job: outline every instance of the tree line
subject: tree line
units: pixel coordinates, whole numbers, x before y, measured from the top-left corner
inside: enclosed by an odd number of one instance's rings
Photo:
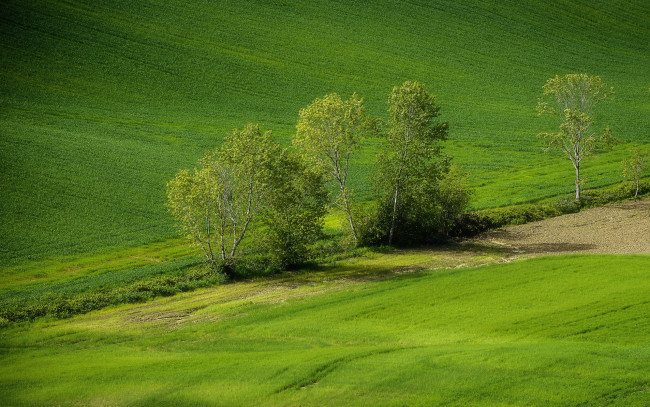
[[[229,134],[220,148],[207,152],[193,171],[181,170],[167,185],[168,205],[182,232],[203,252],[206,263],[230,275],[242,251],[242,243],[246,240],[263,261],[281,268],[304,263],[315,257],[314,246],[323,236],[324,218],[329,208],[336,207],[344,214],[348,239],[353,246],[406,245],[421,244],[447,238],[462,222],[470,201],[471,191],[466,177],[444,152],[443,145],[448,136],[449,123],[439,120],[440,110],[435,97],[419,82],[408,81],[393,88],[388,98],[388,120],[368,116],[362,99],[355,93],[345,101],[335,92],[316,99],[300,111],[291,147],[282,147],[275,139],[271,131],[262,131],[258,125],[250,124]],[[540,134],[548,149],[557,148],[571,161],[575,170],[576,201],[580,201],[582,181],[580,174],[582,160],[602,146],[611,146],[615,141],[608,126],[599,137],[592,132],[593,108],[611,94],[600,77],[583,74],[571,74],[548,79],[537,107],[540,114],[550,113],[560,117],[559,132]],[[376,198],[369,203],[358,203],[348,183],[354,161],[367,137],[380,138],[382,142],[371,180]],[[632,157],[624,162],[624,175],[637,184],[646,166],[646,157],[637,150]]]
[[[285,267],[308,261],[313,254],[311,248],[323,235],[324,218],[330,206],[339,208],[345,217],[348,237],[355,246],[412,244],[446,236],[469,203],[470,191],[465,178],[443,151],[442,143],[448,136],[448,124],[438,120],[440,108],[433,96],[422,83],[408,81],[394,88],[388,98],[388,121],[370,117],[366,111],[363,98],[355,94],[345,101],[336,92],[317,99],[301,110],[291,147],[283,147],[275,140],[271,131],[262,131],[258,125],[250,124],[228,135],[222,146],[205,154],[196,170],[181,170],[167,185],[168,205],[180,228],[190,241],[200,248],[207,262],[229,274],[240,254],[243,241],[250,237],[250,243],[272,263]],[[364,137],[382,137],[383,142],[373,177],[377,199],[371,204],[357,202],[349,184],[355,155],[360,152]]]

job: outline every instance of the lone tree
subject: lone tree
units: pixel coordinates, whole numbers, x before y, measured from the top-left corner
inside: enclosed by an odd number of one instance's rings
[[[543,87],[543,95],[540,99],[537,107],[539,114],[552,114],[560,117],[561,121],[558,133],[544,133],[537,135],[544,140],[548,150],[556,148],[562,151],[571,162],[575,170],[575,178],[576,200],[580,201],[580,192],[581,184],[580,171],[582,160],[594,152],[598,146],[604,143],[609,146],[615,141],[611,134],[611,129],[606,127],[603,134],[597,137],[592,130],[594,107],[613,93],[613,88],[607,90],[605,84],[599,76],[590,76],[586,74],[568,74],[563,77],[550,78]]]
[[[639,187],[639,183],[643,173],[648,169],[647,153],[643,154],[640,151],[638,147],[637,147],[632,150],[632,156],[622,161],[623,171],[623,176],[627,179],[635,184],[636,188],[634,199],[638,198]]]
[[[310,105],[300,110],[294,144],[304,155],[311,162],[332,180],[339,192],[339,205],[346,213],[353,238],[357,243],[358,237],[352,211],[352,195],[347,185],[351,157],[359,148],[363,130],[366,124],[367,118],[363,101],[354,93],[348,101],[343,101],[337,93],[331,93],[319,99],[314,100]]]
[[[391,204],[390,225],[388,235],[388,245],[392,244],[400,212],[408,207],[420,211],[432,203],[438,180],[442,173],[446,172],[447,158],[441,154],[440,142],[446,139],[448,132],[448,123],[435,121],[439,114],[440,107],[436,105],[434,96],[428,92],[422,83],[406,81],[401,87],[394,87],[388,100],[390,118],[388,124],[386,151],[380,158],[380,180]]]

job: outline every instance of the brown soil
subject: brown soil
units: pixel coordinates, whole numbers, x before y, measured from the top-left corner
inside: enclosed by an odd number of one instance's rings
[[[545,255],[578,253],[591,254],[650,254],[650,197],[642,200],[619,203],[528,224],[507,227],[486,233],[479,237],[479,241],[485,241],[511,249],[516,253],[526,257]]]

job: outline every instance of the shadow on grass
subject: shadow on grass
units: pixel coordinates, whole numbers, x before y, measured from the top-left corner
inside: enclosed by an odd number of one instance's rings
[[[377,281],[396,278],[403,279],[418,278],[423,276],[425,272],[437,269],[447,269],[459,267],[467,267],[481,265],[471,263],[471,257],[489,256],[493,259],[492,263],[513,253],[513,249],[500,247],[484,242],[467,241],[460,243],[449,243],[441,245],[401,249],[383,248],[371,248],[367,256],[354,257],[334,262],[304,265],[299,270],[285,271],[277,275],[266,277],[270,281],[292,285],[339,280],[347,280],[356,282]],[[412,256],[419,256],[415,261]]]
[[[597,246],[593,244],[571,243],[562,242],[558,243],[537,243],[527,244],[519,246],[520,250],[526,253],[533,254],[551,254],[570,253],[588,251],[597,248]]]

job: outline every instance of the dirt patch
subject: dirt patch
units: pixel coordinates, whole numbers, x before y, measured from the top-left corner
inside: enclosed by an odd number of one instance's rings
[[[512,249],[515,253],[525,257],[545,255],[582,253],[587,254],[650,254],[650,197],[642,200],[609,205],[580,212],[528,224],[506,227],[480,235],[479,240]]]

